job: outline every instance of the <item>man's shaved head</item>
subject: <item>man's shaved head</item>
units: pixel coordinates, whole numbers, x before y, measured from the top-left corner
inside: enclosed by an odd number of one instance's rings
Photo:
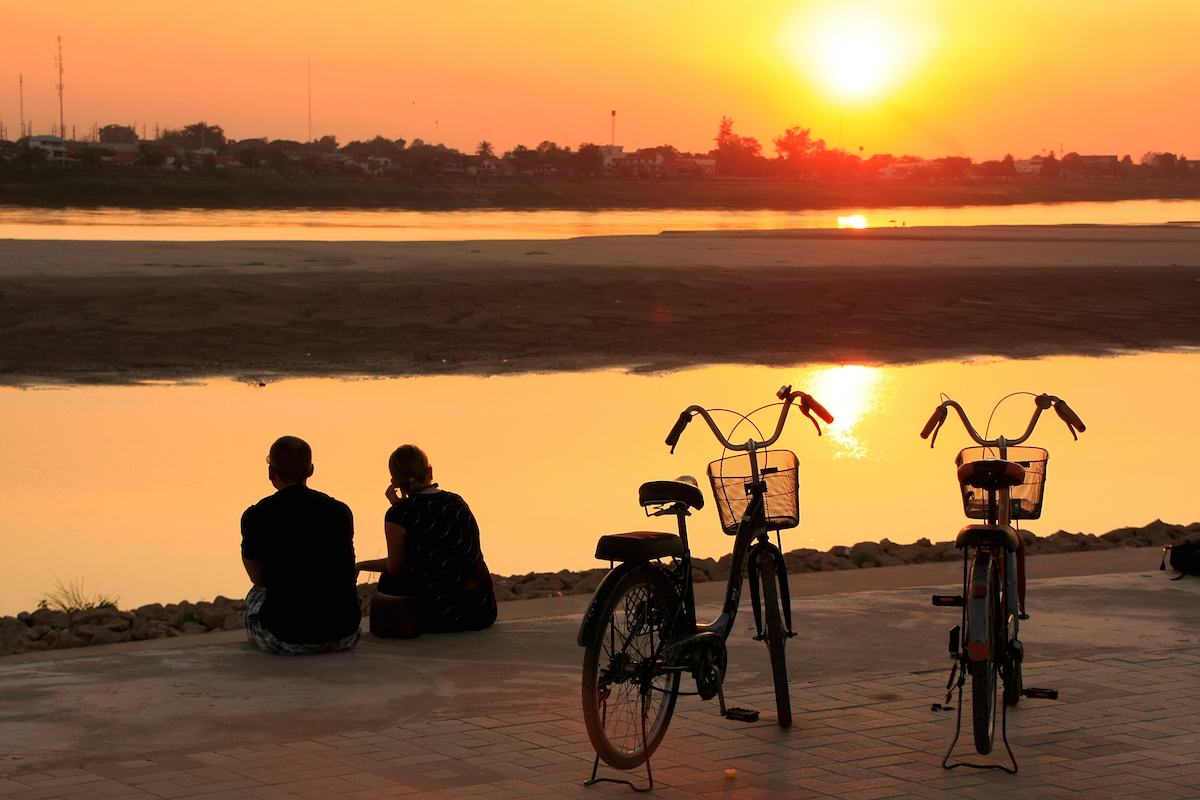
[[[269,464],[281,478],[293,481],[305,481],[313,472],[311,447],[303,440],[293,436],[283,436],[276,440],[271,446],[269,454]]]

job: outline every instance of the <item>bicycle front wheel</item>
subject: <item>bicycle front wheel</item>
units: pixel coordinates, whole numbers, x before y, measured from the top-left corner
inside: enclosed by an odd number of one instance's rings
[[[995,624],[1002,612],[999,591],[999,577],[994,556],[986,552],[977,552],[972,561],[968,584],[972,589],[972,595],[980,587],[985,587],[981,597],[971,597],[971,603],[986,603],[986,607],[969,609],[970,624],[987,626],[988,643],[986,659],[971,659],[973,733],[977,752],[982,755],[989,754],[993,748],[995,728],[997,689],[999,666],[999,647],[1003,646],[995,629]],[[972,634],[970,642],[976,638]]]
[[[783,728],[791,727],[792,719],[785,651],[787,632],[783,620],[778,580],[786,580],[786,575],[777,573],[777,562],[772,553],[764,551],[759,557],[759,573],[761,577],[764,620],[765,626],[764,636],[770,657],[779,725]]]
[[[668,580],[657,566],[646,565],[632,570],[622,578],[604,602],[598,634],[585,648],[582,682],[583,714],[588,735],[596,752],[609,766],[619,769],[631,769],[645,762],[660,744],[669,724],[676,703],[681,673],[675,666],[662,663],[662,648],[669,631],[677,600]]]

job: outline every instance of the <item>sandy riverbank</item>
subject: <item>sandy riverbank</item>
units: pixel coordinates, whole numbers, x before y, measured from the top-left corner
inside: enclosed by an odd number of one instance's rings
[[[1091,355],[1200,346],[1200,228],[1065,226],[702,233],[538,241],[415,243],[226,242],[214,243],[0,241],[0,382],[10,385],[45,382],[104,383],[225,376],[251,380],[343,375],[485,374],[594,369],[668,370],[711,364],[910,363],[985,355],[1025,358],[1064,354]]]

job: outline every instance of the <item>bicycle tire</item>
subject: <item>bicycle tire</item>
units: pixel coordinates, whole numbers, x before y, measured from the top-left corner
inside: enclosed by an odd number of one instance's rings
[[[787,632],[784,626],[777,579],[786,579],[786,575],[779,576],[776,570],[777,561],[769,551],[763,551],[759,557],[759,571],[763,590],[762,595],[764,619],[764,638],[770,658],[779,726],[785,729],[790,727],[792,720],[786,662],[785,646],[787,638]]]
[[[675,594],[669,581],[655,565],[645,565],[633,569],[622,578],[603,602],[600,627],[594,640],[585,646],[582,680],[583,715],[589,738],[598,756],[614,769],[631,769],[644,763],[658,747],[669,725],[677,698],[680,680],[680,671],[663,672],[660,657],[664,639],[669,637],[669,624],[675,602]]]
[[[968,577],[968,586],[978,586],[975,573],[977,569],[987,570],[985,581],[987,588],[986,600],[989,612],[988,621],[991,628],[987,659],[971,662],[972,694],[972,717],[974,741],[977,752],[982,755],[990,754],[994,743],[998,670],[996,622],[999,611],[999,596],[998,577],[994,554],[977,552],[971,563],[971,573]]]

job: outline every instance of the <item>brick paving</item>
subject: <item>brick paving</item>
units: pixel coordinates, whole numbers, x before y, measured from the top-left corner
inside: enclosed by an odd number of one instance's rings
[[[916,671],[871,672],[791,684],[795,721],[791,730],[781,731],[773,720],[773,695],[769,683],[741,685],[731,703],[762,709],[762,721],[748,725],[718,718],[716,703],[681,697],[673,722],[653,762],[657,797],[754,798],[1026,798],[1184,798],[1200,796],[1200,645],[1143,650],[1133,647],[1038,660],[1032,653],[1025,666],[1025,684],[1060,689],[1060,701],[1025,700],[1009,714],[1009,739],[1021,771],[1016,775],[962,768],[944,771],[940,763],[954,729],[955,713],[930,709],[943,699],[949,661]],[[609,797],[630,795],[628,788],[611,784],[583,787],[594,757],[575,701],[568,691],[522,711],[508,707],[498,714],[431,716],[390,725],[341,725],[337,731],[236,746],[197,747],[158,752],[143,748],[134,756],[34,772],[0,764],[0,796],[14,800],[109,798],[437,798]],[[1002,744],[988,758],[973,753],[968,710],[956,757],[1006,764]],[[644,780],[644,772],[618,773],[601,767],[601,775]],[[13,730],[0,728],[0,744]]]
[[[1197,797],[1200,778],[1200,705],[1193,690],[1200,682],[1200,648],[1026,664],[1028,680],[1058,685],[1060,701],[1026,700],[1009,716],[1010,740],[1021,771],[1016,776],[966,769],[943,770],[939,763],[953,732],[955,713],[930,710],[944,686],[944,671],[793,684],[795,722],[791,730],[781,731],[765,711],[774,705],[770,685],[746,691],[739,700],[764,709],[763,720],[753,724],[727,722],[715,715],[715,704],[682,697],[667,737],[652,762],[657,796],[729,798],[786,797],[886,798],[1121,797]],[[0,779],[0,795],[13,800],[126,798],[375,798],[411,796],[447,798],[592,797],[629,793],[616,785],[581,786],[591,769],[592,753],[577,707],[564,707],[555,712],[438,720],[214,751],[157,753],[125,762],[83,764],[75,768],[12,774]],[[955,749],[956,758],[1004,764],[1001,747],[985,758],[974,754],[968,729]],[[643,779],[641,771],[624,775],[602,768],[602,775]]]

